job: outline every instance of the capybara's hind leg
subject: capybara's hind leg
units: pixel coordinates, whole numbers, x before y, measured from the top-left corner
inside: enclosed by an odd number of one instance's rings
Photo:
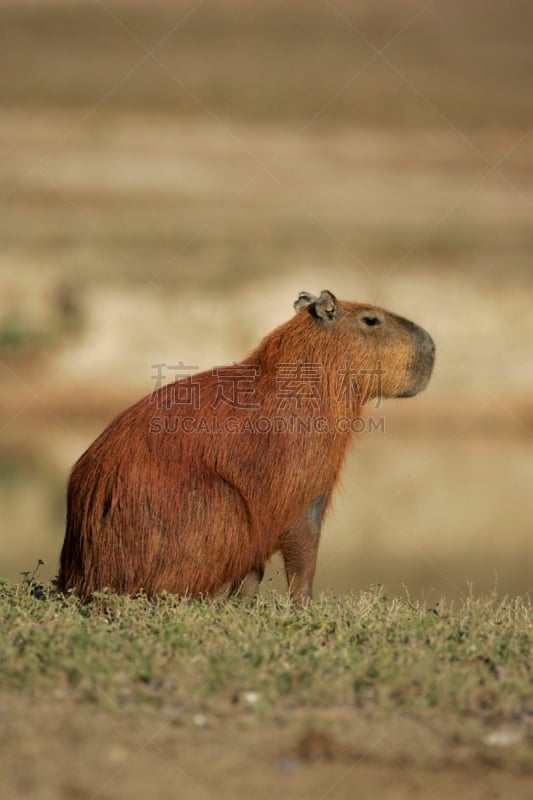
[[[230,589],[229,596],[237,596],[243,599],[253,599],[257,596],[264,574],[264,570],[262,567],[251,570],[245,578],[241,581],[235,582]]]
[[[327,504],[327,499],[320,495],[313,502],[302,517],[289,529],[281,534],[280,541],[280,547],[283,557],[288,585],[291,598],[299,605],[307,605],[312,598],[313,582],[316,566],[318,548],[323,515]]]

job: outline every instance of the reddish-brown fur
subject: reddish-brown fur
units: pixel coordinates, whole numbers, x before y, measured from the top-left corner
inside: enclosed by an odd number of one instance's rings
[[[213,596],[226,587],[236,593],[248,575],[257,588],[267,562],[277,550],[283,554],[290,591],[297,601],[306,602],[311,596],[321,526],[352,436],[338,421],[359,417],[364,401],[376,396],[409,396],[426,387],[434,361],[434,344],[427,333],[412,323],[375,307],[337,301],[331,293],[323,291],[318,299],[303,292],[295,304],[298,314],[268,335],[238,367],[245,374],[230,392],[220,372],[208,371],[192,378],[200,405],[194,409],[190,387],[182,381],[162,388],[118,415],[74,465],[68,488],[67,528],[61,558],[59,589],[87,601],[93,592],[106,589],[132,596],[142,590],[150,597],[166,590],[184,596]],[[340,383],[348,365],[355,376],[350,393]],[[276,426],[279,430],[259,431],[259,418]],[[316,379],[297,382],[297,368]],[[188,416],[188,432],[176,428]],[[376,381],[376,367],[382,376]]]

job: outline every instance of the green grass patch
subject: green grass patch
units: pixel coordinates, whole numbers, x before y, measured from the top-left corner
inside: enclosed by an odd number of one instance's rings
[[[532,668],[533,618],[530,600],[469,597],[456,607],[442,603],[432,609],[408,599],[388,598],[378,586],[357,596],[323,597],[304,610],[293,607],[283,595],[262,597],[252,603],[184,601],[169,595],[153,601],[101,595],[89,606],[82,606],[73,598],[64,599],[46,587],[34,583],[14,584],[0,583],[0,615],[3,633],[0,639],[1,688],[33,694],[46,692],[108,707],[164,706],[170,703],[200,711],[215,708],[219,701],[250,702],[256,713],[296,707],[331,708],[348,706],[421,715],[429,710],[487,718],[530,719],[533,712],[533,681]]]

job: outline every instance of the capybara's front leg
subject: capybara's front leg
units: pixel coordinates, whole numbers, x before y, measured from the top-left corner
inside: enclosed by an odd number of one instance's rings
[[[304,606],[308,604],[312,598],[313,585],[322,520],[326,504],[326,499],[319,495],[309,507],[300,520],[288,530],[282,533],[280,540],[280,548],[283,556],[286,574],[291,598],[298,604]]]

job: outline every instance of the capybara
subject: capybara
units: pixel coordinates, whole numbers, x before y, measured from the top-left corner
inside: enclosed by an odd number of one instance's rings
[[[73,593],[86,603],[95,591],[107,590],[132,596],[142,591],[150,597],[165,591],[188,597],[212,597],[224,591],[237,594],[246,584],[256,592],[270,557],[281,550],[292,599],[304,604],[311,598],[321,527],[349,445],[364,405],[375,397],[411,397],[426,387],[433,368],[435,348],[430,335],[410,321],[377,307],[338,300],[330,291],[323,291],[318,298],[303,291],[295,303],[296,315],[267,335],[255,350],[240,363],[189,375],[161,387],[117,416],[74,465],[68,486],[66,534],[60,558],[59,591]]]

